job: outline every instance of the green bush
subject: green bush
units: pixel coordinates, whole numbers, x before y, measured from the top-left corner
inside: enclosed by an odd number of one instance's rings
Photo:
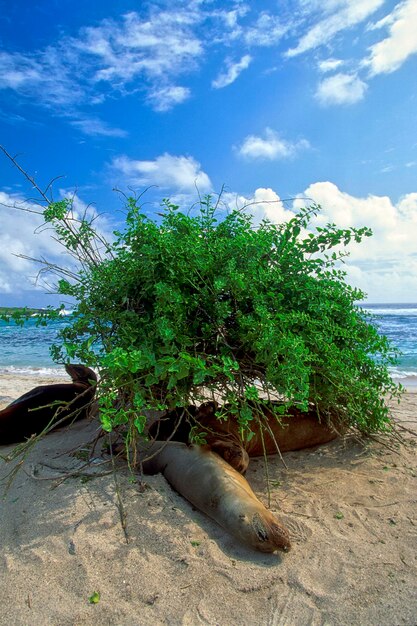
[[[85,218],[77,222],[70,218],[71,202],[50,203],[44,215],[65,247],[82,263],[78,275],[60,277],[58,288],[60,294],[74,297],[77,303],[76,315],[61,334],[62,343],[53,348],[55,360],[78,361],[97,368],[101,376],[100,401],[102,427],[108,431],[124,423],[133,437],[144,430],[146,411],[184,407],[212,396],[230,405],[243,430],[251,425],[253,402],[261,398],[285,397],[286,408],[296,405],[305,411],[312,402],[324,419],[337,419],[364,432],[388,430],[390,422],[386,399],[401,393],[388,374],[388,365],[395,362],[395,352],[386,338],[379,335],[367,313],[355,304],[366,295],[347,284],[340,266],[350,241],[359,242],[372,234],[368,228],[339,229],[333,224],[311,230],[309,221],[320,209],[316,206],[301,211],[289,222],[277,225],[264,220],[256,229],[249,214],[237,209],[225,215],[214,208],[210,197],[204,198],[195,214],[185,214],[166,200],[159,224],[146,216],[133,198],[128,199],[125,231],[116,233],[111,244],[98,237],[91,222]]]

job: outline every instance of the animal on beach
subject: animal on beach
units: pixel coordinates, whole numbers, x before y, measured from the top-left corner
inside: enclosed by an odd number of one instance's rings
[[[65,421],[76,420],[86,417],[89,413],[96,389],[97,377],[94,371],[82,365],[74,364],[68,364],[64,367],[72,379],[72,383],[63,383],[39,386],[24,394],[15,400],[0,412],[0,445],[5,445],[21,442],[35,434],[39,434],[50,425],[57,424],[62,425]]]
[[[288,551],[291,546],[289,533],[283,524],[258,500],[242,474],[246,471],[251,457],[302,449],[326,443],[336,438],[343,430],[335,419],[333,423],[322,420],[314,409],[304,412],[294,407],[282,414],[275,410],[284,405],[269,403],[254,405],[254,418],[251,423],[252,437],[242,438],[237,420],[231,414],[227,415],[229,406],[221,407],[215,402],[207,402],[197,407],[177,408],[151,423],[148,432],[152,439],[151,448],[145,452],[152,458],[143,461],[143,470],[147,473],[161,472],[174,489],[200,510],[204,512],[246,545],[263,552]],[[191,431],[204,437],[207,445],[199,446],[189,444]],[[229,417],[225,420],[219,420],[217,414]]]
[[[220,412],[227,415],[227,406],[222,409],[216,402],[205,402],[198,409],[192,405],[185,410],[177,409],[154,421],[149,428],[150,435],[153,439],[182,441],[187,444],[192,428],[195,434],[201,433],[207,444],[237,470],[244,474],[249,462],[249,458],[308,448],[330,442],[341,434],[341,427],[320,419],[318,413],[312,408],[307,413],[293,407],[277,419],[274,409],[274,402],[254,406],[254,418],[250,424],[252,434],[250,438],[242,439],[237,420],[231,415],[227,420],[219,420],[216,415]]]
[[[150,474],[161,472],[173,488],[197,508],[205,513],[245,545],[263,552],[288,551],[291,545],[288,531],[282,523],[258,500],[246,479],[217,454],[213,452],[206,446],[187,445],[179,442],[167,442],[155,441],[145,450],[149,460],[143,459],[143,472]]]
[[[161,472],[174,489],[197,508],[205,513],[247,546],[263,552],[288,551],[291,546],[288,530],[259,500],[242,474],[246,471],[250,457],[305,448],[328,442],[337,437],[338,431],[325,421],[321,422],[316,412],[312,410],[305,413],[293,408],[277,420],[273,404],[258,405],[251,426],[253,433],[252,438],[242,439],[238,423],[231,414],[228,419],[220,421],[217,416],[221,408],[214,402],[205,402],[200,407],[190,406],[185,409],[176,409],[151,424],[149,428],[150,442],[140,448],[142,467],[145,473]],[[88,414],[96,389],[97,377],[92,370],[82,365],[67,365],[66,370],[73,382],[40,386],[20,397],[0,412],[0,444],[16,443],[41,432],[49,426],[59,425],[71,419],[80,419]],[[189,445],[191,428],[206,439],[206,445]],[[227,415],[227,405],[221,410]]]

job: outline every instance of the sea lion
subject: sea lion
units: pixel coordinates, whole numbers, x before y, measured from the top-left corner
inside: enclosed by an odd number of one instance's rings
[[[202,429],[208,431],[208,437],[217,437],[221,435],[230,440],[238,441],[244,448],[250,457],[260,456],[264,454],[277,454],[277,445],[280,452],[292,451],[307,448],[326,443],[336,438],[340,433],[336,427],[319,418],[317,411],[313,409],[303,412],[295,407],[291,407],[283,416],[279,416],[279,421],[274,411],[274,406],[280,403],[268,403],[258,406],[253,405],[254,420],[249,424],[254,436],[242,442],[239,432],[239,424],[235,419],[219,420],[215,417],[219,407],[213,402],[202,403],[197,412],[195,419]]]
[[[288,551],[291,545],[288,531],[278,519],[258,500],[247,481],[223,459],[205,446],[188,445],[178,442],[154,442],[146,450],[146,455],[152,458],[142,460],[144,473],[152,474],[161,472],[173,488],[197,508],[205,513],[242,542],[255,549],[269,553],[279,550]]]
[[[72,383],[63,383],[38,386],[15,400],[4,409],[0,411],[0,445],[20,442],[34,434],[40,434],[49,424],[59,421],[59,425],[67,419],[80,419],[87,416],[96,390],[97,377],[93,370],[82,365],[69,364],[64,367],[72,379]]]
[[[318,413],[312,409],[307,412],[303,412],[293,406],[278,420],[273,410],[274,403],[253,406],[254,418],[250,424],[252,432],[251,438],[242,440],[238,423],[232,416],[226,420],[218,420],[216,414],[220,408],[215,402],[205,402],[197,409],[191,405],[183,414],[177,409],[149,425],[149,433],[152,438],[167,440],[172,439],[187,443],[192,427],[196,434],[200,433],[211,448],[219,454],[237,470],[242,473],[247,469],[250,457],[302,449],[326,443],[338,437],[342,428],[319,419]],[[179,414],[183,416],[174,433],[173,432],[177,424]],[[227,405],[221,412],[227,414]]]

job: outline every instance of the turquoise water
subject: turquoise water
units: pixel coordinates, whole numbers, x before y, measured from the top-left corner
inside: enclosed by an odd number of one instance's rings
[[[408,386],[413,385],[417,385],[417,304],[376,304],[374,305],[365,305],[364,308],[372,313],[375,317],[375,322],[380,332],[388,337],[394,345],[400,349],[402,353],[396,366],[391,369],[392,378]]]
[[[49,375],[53,376],[60,375],[66,375],[63,367],[56,364],[52,361],[49,351],[52,344],[56,342],[59,329],[68,324],[68,320],[64,317],[59,320],[51,323],[46,327],[36,327],[36,318],[29,319],[22,328],[12,322],[8,323],[0,320],[0,373],[14,373],[22,375]]]
[[[36,376],[40,374],[61,375],[65,374],[63,367],[54,364],[49,354],[49,348],[56,340],[58,330],[68,323],[68,319],[65,317],[45,327],[36,327],[36,318],[31,319],[24,327],[19,327],[12,323],[7,323],[0,321],[0,373],[13,373]],[[405,384],[417,384],[417,304],[385,304],[367,305],[363,307],[375,315],[375,322],[381,333],[389,337],[395,346],[399,348],[402,352],[399,363],[391,372],[394,379]]]

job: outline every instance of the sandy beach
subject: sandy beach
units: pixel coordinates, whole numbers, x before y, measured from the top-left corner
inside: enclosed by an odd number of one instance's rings
[[[6,626],[171,626],[220,625],[316,626],[333,625],[415,626],[417,622],[417,529],[416,508],[417,496],[416,439],[406,429],[402,433],[409,441],[393,450],[371,440],[365,446],[350,435],[319,448],[284,454],[287,470],[278,457],[269,457],[270,509],[285,522],[292,536],[293,549],[287,554],[264,555],[242,547],[220,527],[174,492],[161,475],[147,477],[144,488],[123,466],[115,477],[97,449],[89,468],[84,467],[83,453],[75,450],[95,437],[98,427],[95,422],[78,424],[49,434],[30,453],[0,503],[0,624]],[[4,375],[0,377],[0,408],[32,387],[52,380]],[[407,429],[417,432],[417,393],[410,390],[393,410],[396,420]],[[267,505],[268,499],[264,460],[253,459],[246,477],[259,498]],[[4,478],[14,465],[0,460],[0,478]],[[90,604],[89,599],[95,591],[101,595],[98,603]],[[2,446],[0,452],[4,458],[14,447]],[[69,470],[74,475],[64,480]],[[6,484],[0,483],[2,495]]]

